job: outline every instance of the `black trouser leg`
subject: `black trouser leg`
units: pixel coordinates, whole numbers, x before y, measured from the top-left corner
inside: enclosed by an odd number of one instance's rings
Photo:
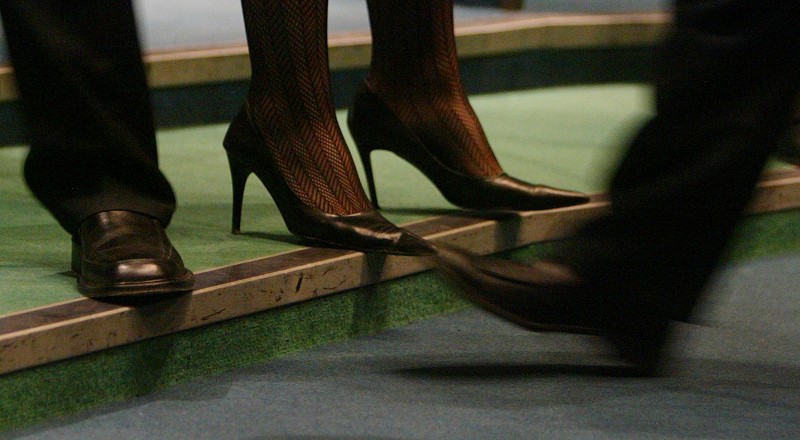
[[[174,195],[169,184],[158,168],[156,145],[150,104],[130,0],[0,0],[0,9],[23,106],[29,125],[31,148],[25,167],[25,178],[32,191],[67,231],[74,234],[80,221],[95,213],[112,210],[134,211],[156,218],[164,225],[168,224],[175,207]]]
[[[675,30],[663,47],[657,84],[657,114],[636,137],[615,175],[610,192],[614,213],[587,226],[563,249],[566,256],[589,281],[612,294],[648,295],[658,299],[673,317],[686,318],[698,295],[716,265],[736,223],[746,206],[768,156],[788,126],[800,78],[798,71],[800,16],[796,2],[700,1],[677,1]]]

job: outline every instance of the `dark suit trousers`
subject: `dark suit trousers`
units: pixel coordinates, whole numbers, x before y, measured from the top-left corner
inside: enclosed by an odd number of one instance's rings
[[[611,297],[639,295],[659,304],[674,318],[686,320],[702,289],[716,266],[749,199],[770,152],[788,128],[800,79],[798,61],[800,57],[800,1],[697,0],[676,2],[675,29],[661,49],[656,88],[657,113],[635,137],[617,171],[610,188],[612,214],[588,225],[562,247],[559,257],[571,263],[592,284]]]
[[[31,147],[25,166],[25,177],[30,189],[68,232],[74,233],[82,220],[94,213],[111,210],[129,210],[152,216],[167,226],[176,206],[172,188],[159,170],[152,114],[132,8],[130,0],[0,0],[0,9],[28,128]]]

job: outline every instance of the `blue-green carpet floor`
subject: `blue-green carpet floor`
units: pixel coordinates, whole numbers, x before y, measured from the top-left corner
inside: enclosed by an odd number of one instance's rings
[[[259,365],[211,377],[13,434],[24,439],[343,439],[793,439],[800,438],[800,281],[800,253],[758,260],[727,267],[711,289],[695,324],[677,326],[671,346],[666,378],[624,378],[601,339],[561,334],[544,334],[524,331],[474,310],[431,319],[356,340],[321,347]]]

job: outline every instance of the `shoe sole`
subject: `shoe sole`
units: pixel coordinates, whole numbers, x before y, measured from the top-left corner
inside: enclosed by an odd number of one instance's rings
[[[80,275],[78,279],[78,291],[85,296],[92,298],[113,298],[154,296],[175,293],[181,293],[191,291],[194,286],[194,277],[191,271],[186,271],[183,276],[177,279],[163,280],[135,283],[128,283],[109,285],[99,285],[88,282]]]

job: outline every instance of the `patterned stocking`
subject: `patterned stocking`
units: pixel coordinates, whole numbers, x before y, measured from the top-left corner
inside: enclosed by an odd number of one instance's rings
[[[261,135],[270,149],[282,176],[295,194],[306,204],[323,212],[336,215],[347,215],[362,212],[372,208],[362,188],[352,159],[337,122],[330,89],[327,44],[327,0],[242,0],[252,67],[252,82],[245,106],[251,124]]]
[[[468,101],[461,82],[455,44],[453,18],[453,0],[368,0],[373,39],[372,60],[367,82],[371,90],[379,96],[403,123],[421,139],[436,140],[425,144],[441,146],[433,154],[451,169],[480,178],[492,178],[503,172],[490,147],[479,121]]]

